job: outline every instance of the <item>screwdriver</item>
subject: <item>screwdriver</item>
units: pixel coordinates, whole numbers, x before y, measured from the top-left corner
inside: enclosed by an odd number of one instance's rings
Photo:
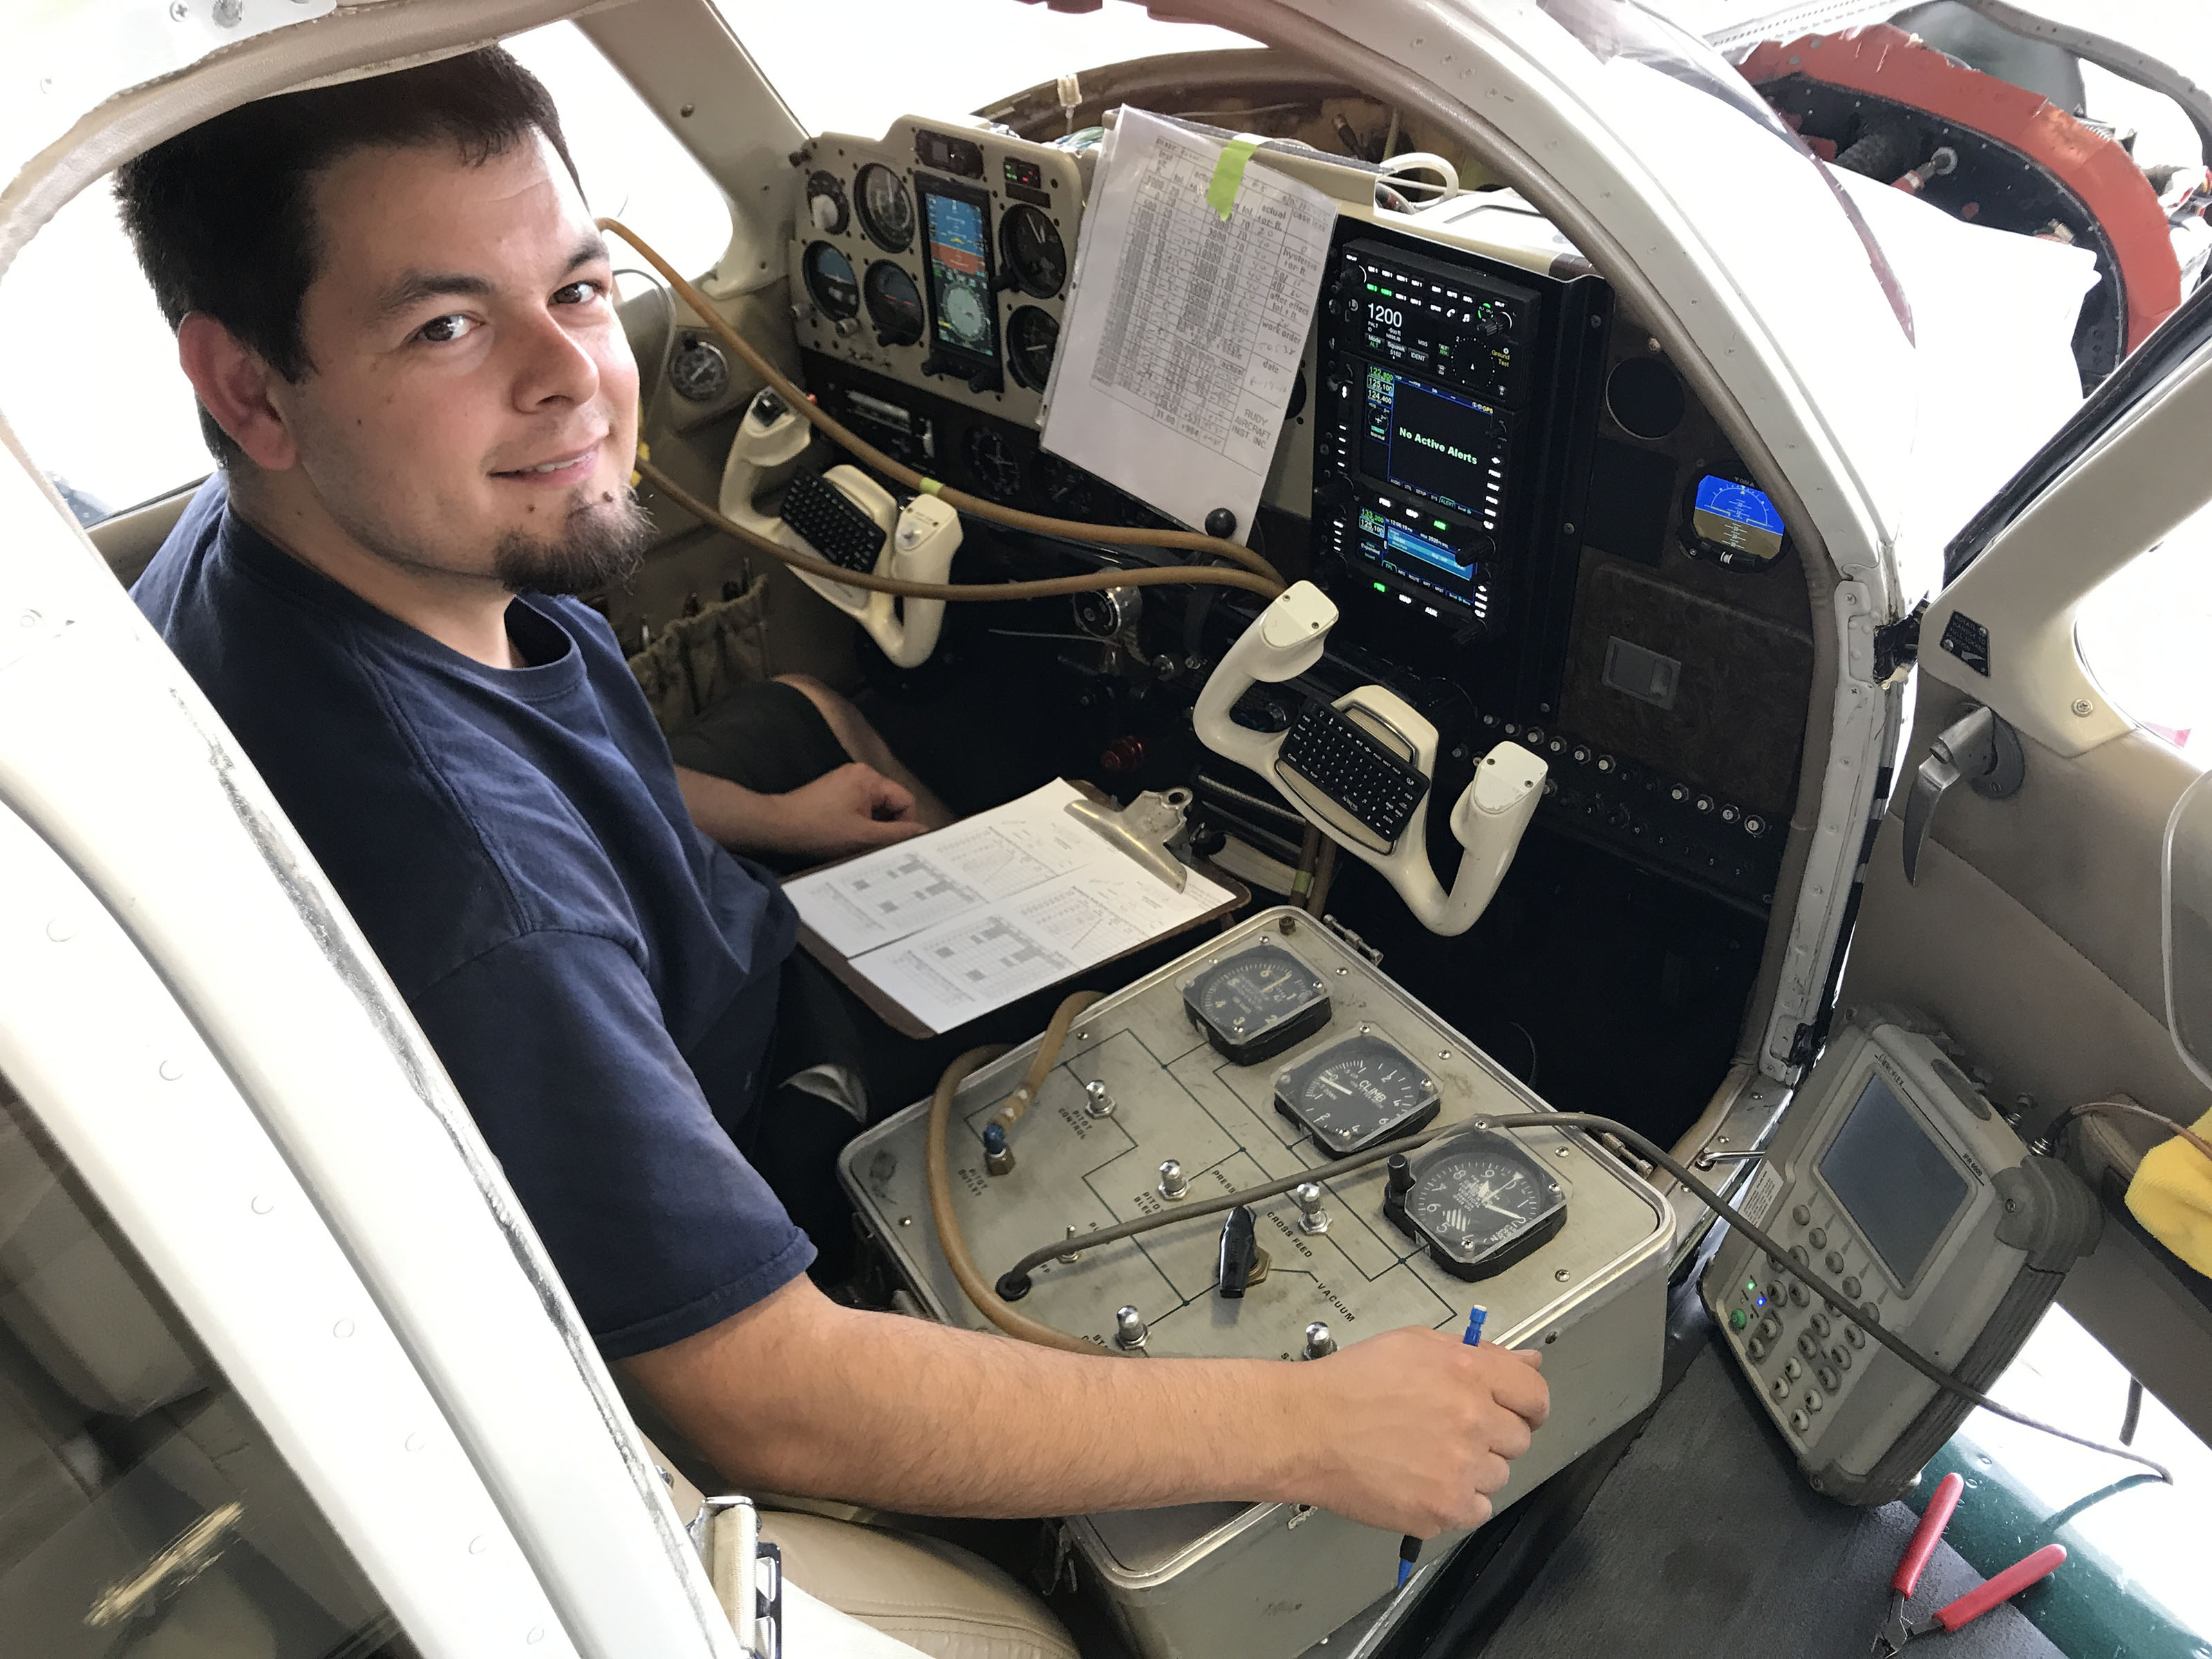
[[[1406,1584],[1418,1562],[1423,1541],[1413,1534],[1406,1534],[1401,1538],[1396,1584],[1401,1589]],[[1462,1341],[1468,1346],[1479,1346],[1487,1314],[1485,1306],[1477,1304],[1471,1309]]]

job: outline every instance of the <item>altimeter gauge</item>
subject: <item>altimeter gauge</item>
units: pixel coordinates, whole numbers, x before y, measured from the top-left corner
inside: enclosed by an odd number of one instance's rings
[[[1567,1193],[1552,1172],[1508,1135],[1495,1130],[1474,1128],[1442,1139],[1411,1158],[1391,1158],[1384,1201],[1385,1214],[1401,1231],[1425,1245],[1436,1263],[1455,1277],[1472,1280],[1490,1277],[1517,1263],[1557,1235],[1567,1217]]]
[[[1396,1136],[1415,1133],[1437,1116],[1440,1098],[1437,1082],[1416,1061],[1382,1036],[1363,1031],[1280,1072],[1275,1080],[1275,1109],[1308,1131],[1322,1150],[1334,1157],[1346,1157]]]
[[[1331,1002],[1321,977],[1287,949],[1264,941],[1207,966],[1183,986],[1186,1012],[1215,1048],[1237,1065],[1251,1065],[1283,1051],[1328,1023]]]

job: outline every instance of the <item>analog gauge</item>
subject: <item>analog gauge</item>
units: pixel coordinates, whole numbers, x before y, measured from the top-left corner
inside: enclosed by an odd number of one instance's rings
[[[817,170],[810,175],[806,186],[806,209],[811,223],[823,235],[843,234],[849,222],[848,204],[843,183],[836,174]]]
[[[926,321],[921,294],[912,276],[902,267],[889,261],[878,261],[868,266],[864,281],[864,295],[868,313],[878,331],[878,343],[887,347],[912,345],[921,338]]]
[[[1059,322],[1048,313],[1034,305],[1018,307],[1009,319],[1006,333],[1009,368],[1018,383],[1030,391],[1042,391],[1047,383],[1059,334]]]
[[[962,453],[982,495],[1003,504],[1011,504],[1019,497],[1024,471],[1021,456],[1001,433],[991,427],[979,425],[969,428],[962,445]]]
[[[888,252],[903,252],[912,242],[916,222],[912,200],[898,174],[883,163],[872,163],[861,169],[856,180],[860,224],[872,240]]]
[[[802,264],[805,283],[817,307],[826,316],[839,320],[853,317],[859,309],[860,297],[858,283],[851,263],[842,252],[825,241],[816,241],[806,248]]]
[[[668,375],[670,384],[678,395],[694,403],[710,404],[719,402],[729,391],[732,377],[728,360],[716,344],[697,335],[684,335],[679,348],[669,362]]]
[[[1278,1054],[1327,1024],[1331,1014],[1330,1000],[1321,977],[1285,948],[1266,940],[1206,968],[1183,987],[1186,1012],[1215,1048],[1236,1064],[1249,1065]]]
[[[1060,291],[1067,276],[1067,264],[1064,243],[1051,218],[1036,207],[1024,204],[1008,209],[1000,222],[1000,246],[1005,264],[1017,288],[1034,298],[1051,298]]]
[[[1097,498],[1092,475],[1073,463],[1041,450],[1035,463],[1036,481],[1044,501],[1054,514],[1065,519],[1088,521],[1092,516]]]
[[[1440,1099],[1437,1083],[1417,1062],[1382,1037],[1363,1032],[1279,1073],[1275,1081],[1275,1109],[1307,1130],[1323,1151],[1335,1157],[1349,1156],[1389,1139],[1416,1132],[1437,1116]]]
[[[1480,1279],[1498,1273],[1531,1254],[1559,1232],[1566,1217],[1567,1194],[1556,1177],[1510,1137],[1495,1130],[1471,1129],[1437,1142],[1403,1165],[1394,1158],[1383,1208],[1400,1230],[1425,1244],[1437,1264],[1460,1279]]]

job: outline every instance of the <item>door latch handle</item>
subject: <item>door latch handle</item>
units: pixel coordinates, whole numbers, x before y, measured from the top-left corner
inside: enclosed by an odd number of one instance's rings
[[[2025,753],[2015,730],[1985,706],[1976,705],[1933,740],[1930,750],[1916,771],[1906,806],[1902,850],[1904,869],[1908,883],[1916,884],[1920,853],[1930,832],[1938,805],[1948,792],[1963,780],[1978,794],[1990,799],[2006,799],[2021,789],[2025,775]]]

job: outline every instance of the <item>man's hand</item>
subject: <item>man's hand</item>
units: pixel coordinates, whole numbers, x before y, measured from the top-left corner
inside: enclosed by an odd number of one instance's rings
[[[1509,1460],[1523,1455],[1550,1411],[1538,1353],[1467,1345],[1449,1331],[1413,1328],[1384,1332],[1322,1360],[1300,1364],[1301,1380],[1311,1384],[1306,1441],[1318,1454],[1285,1489],[1286,1495],[1391,1532],[1425,1538],[1480,1525],[1492,1515],[1491,1496],[1506,1482]]]
[[[925,831],[912,792],[866,764],[852,762],[796,790],[780,795],[758,794],[721,778],[678,767],[678,781],[695,825],[714,840],[738,851],[825,860],[892,844]]]
[[[836,769],[797,790],[769,799],[777,804],[784,823],[782,844],[770,850],[826,859],[887,846],[924,832],[927,827],[916,816],[915,798],[909,791],[865,763],[854,762]]]

